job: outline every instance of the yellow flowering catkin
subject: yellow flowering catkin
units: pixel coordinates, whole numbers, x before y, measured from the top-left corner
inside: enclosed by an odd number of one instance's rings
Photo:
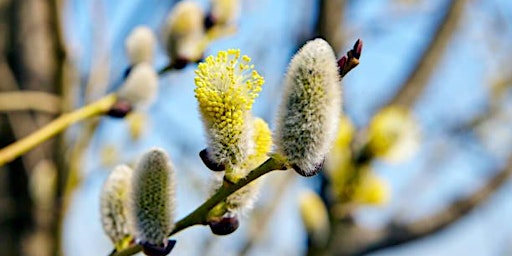
[[[399,162],[412,156],[419,146],[420,134],[420,129],[418,123],[413,117],[412,113],[408,109],[398,106],[390,106],[379,111],[373,118],[370,123],[368,130],[368,146],[372,154],[378,157],[380,157],[391,162]]]
[[[163,150],[159,149],[152,149],[142,156],[134,172],[132,183],[133,188],[130,194],[130,216],[134,232],[138,243],[143,245],[148,244],[156,246],[163,246],[167,244],[167,236],[174,226],[174,214],[175,204],[174,197],[175,193],[174,170],[169,158]]]
[[[254,126],[254,132],[253,139],[255,147],[252,154],[248,156],[246,161],[241,165],[241,176],[244,177],[253,169],[259,166],[267,159],[272,146],[271,132],[266,122],[260,118],[255,118],[253,122]],[[262,180],[261,178],[252,182],[233,194],[226,199],[226,206],[228,211],[237,213],[243,211],[251,209],[258,195],[259,189]]]
[[[296,172],[304,176],[312,176],[318,172],[335,138],[338,125],[338,118],[341,113],[341,87],[336,58],[332,49],[328,43],[322,39],[316,39],[306,43],[291,60],[284,84],[284,91],[277,118],[276,129],[274,140],[276,144],[277,153],[285,157]]]
[[[355,128],[350,119],[346,116],[341,116],[339,123],[339,127],[336,138],[331,149],[328,154],[324,167],[325,173],[329,179],[336,194],[340,194],[343,190],[346,182],[350,175],[354,170],[352,155],[351,144],[355,135]]]
[[[208,213],[208,223],[213,233],[219,235],[226,235],[232,233],[238,228],[239,222],[238,218],[252,208],[257,197],[262,180],[261,178],[250,183],[228,197],[224,201],[220,203],[212,210]],[[253,153],[247,157],[247,159],[240,167],[239,177],[243,178],[253,169],[260,165],[267,159],[272,146],[271,132],[266,122],[260,118],[254,118],[253,122],[254,128],[253,142],[254,148]],[[212,194],[221,186],[223,181],[222,176],[217,173],[212,185]]]
[[[129,167],[125,165],[119,165],[109,175],[103,186],[100,198],[101,220],[104,231],[115,245],[116,249],[120,250],[127,246],[131,239],[130,231],[128,226],[127,203],[130,187],[131,189],[131,181],[133,170]]]
[[[355,190],[352,200],[357,203],[372,205],[383,205],[390,201],[391,194],[391,190],[388,183],[386,181],[372,173],[367,173],[369,174],[364,175]]]
[[[250,63],[251,59],[245,55],[240,57],[240,49],[232,49],[218,52],[217,56],[208,56],[204,62],[199,63],[196,73],[195,82],[195,96],[198,102],[200,112],[206,132],[208,157],[213,161],[226,167],[227,171],[243,163],[251,152],[251,140],[252,132],[251,121],[252,117],[250,112],[255,98],[261,90],[264,80]]]
[[[300,193],[299,198],[299,208],[302,221],[308,233],[313,241],[316,245],[324,244],[329,236],[330,229],[329,222],[329,218],[328,211],[324,203],[318,194],[313,191],[309,190],[305,190]]]

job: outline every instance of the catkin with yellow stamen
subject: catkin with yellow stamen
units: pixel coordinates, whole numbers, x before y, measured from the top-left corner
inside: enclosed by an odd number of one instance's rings
[[[139,244],[164,247],[167,243],[167,236],[174,226],[175,194],[174,169],[167,154],[161,149],[153,149],[142,156],[134,172],[132,183],[133,188],[130,195],[130,215],[136,239]]]
[[[336,58],[332,49],[328,43],[322,39],[316,39],[306,43],[291,60],[286,76],[282,101],[279,108],[274,139],[277,153],[285,157],[296,172],[304,176],[312,176],[318,172],[336,136],[341,108],[341,87]]]
[[[369,173],[360,178],[361,180],[355,189],[352,201],[362,204],[375,205],[383,205],[390,201],[391,195],[391,190],[388,183],[384,180],[378,176],[372,173]]]
[[[240,171],[240,177],[243,178],[252,170],[262,164],[267,158],[272,146],[271,132],[266,122],[260,118],[254,118],[253,122],[254,130],[253,139],[254,145],[254,149],[252,154],[248,156],[246,161],[239,167]],[[223,204],[224,204],[225,210],[231,213],[239,214],[251,209],[258,195],[259,189],[264,177],[263,177],[250,183],[228,197]],[[216,175],[212,183],[212,193],[222,185],[222,175]]]
[[[328,211],[324,203],[318,194],[310,190],[306,190],[301,192],[299,196],[299,206],[301,218],[307,232],[312,240],[316,245],[320,245],[325,244],[329,236],[330,229],[329,222],[329,218]]]
[[[420,137],[420,129],[418,123],[413,117],[411,111],[405,108],[397,106],[390,106],[379,111],[373,118],[370,123],[368,130],[368,147],[371,153],[376,156],[392,162],[399,162],[408,158],[414,154],[418,148]]]
[[[245,55],[240,57],[240,50],[233,49],[218,52],[217,56],[208,56],[204,62],[199,63],[196,73],[195,82],[195,96],[198,102],[200,112],[206,132],[208,157],[214,162],[225,166],[228,172],[240,166],[252,152],[251,144],[252,128],[251,123],[252,117],[250,112],[255,98],[261,90],[264,80],[250,63],[251,59]]]
[[[115,245],[116,249],[120,250],[126,247],[132,238],[128,224],[127,201],[131,186],[131,181],[133,170],[129,167],[125,165],[120,165],[113,169],[106,180],[103,186],[100,199],[101,220],[104,231]]]
[[[261,165],[264,161],[268,159],[268,154],[271,150],[272,144],[271,132],[266,122],[260,118],[253,119],[254,131],[253,139],[254,143],[254,150],[252,154],[248,156],[247,160],[241,166],[243,178],[253,169]],[[250,183],[226,199],[227,209],[232,212],[236,212],[245,211],[251,209],[258,195],[259,189],[263,179],[261,178]]]
[[[339,128],[337,132],[337,136],[330,151],[326,159],[324,167],[325,173],[329,179],[333,189],[338,196],[345,190],[345,185],[348,179],[350,179],[351,173],[354,172],[353,159],[351,144],[355,135],[355,128],[350,119],[346,116],[341,116],[339,124]]]

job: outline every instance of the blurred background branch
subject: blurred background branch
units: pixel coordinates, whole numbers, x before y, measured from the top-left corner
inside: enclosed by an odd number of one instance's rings
[[[359,251],[353,254],[361,255],[403,244],[426,237],[440,231],[456,222],[484,203],[512,177],[512,158],[511,156],[503,169],[497,171],[495,175],[488,180],[486,184],[465,198],[453,201],[449,206],[429,216],[410,223],[400,223],[396,221],[392,222],[383,230],[377,231],[379,235],[376,241],[371,242]]]
[[[442,7],[440,11],[444,13],[433,32],[431,38],[422,54],[419,54],[416,63],[412,65],[411,71],[394,96],[386,105],[402,105],[411,108],[421,95],[424,89],[428,84],[432,75],[439,67],[439,63],[444,55],[446,48],[453,37],[464,14],[465,5],[469,2],[466,0],[450,0],[446,2],[446,7]]]
[[[477,209],[482,209],[506,187],[512,176],[512,159],[509,155],[511,80],[509,69],[511,12],[497,1],[467,0],[424,1],[408,0],[372,1],[320,0],[316,1],[244,1],[239,22],[225,39],[212,44],[181,70],[173,70],[160,77],[163,86],[157,104],[146,112],[137,125],[148,130],[142,140],[128,139],[129,124],[92,119],[47,142],[0,168],[0,246],[3,255],[62,255],[63,246],[75,255],[85,255],[79,248],[87,247],[87,253],[105,250],[104,237],[95,233],[97,208],[92,199],[105,176],[103,170],[122,161],[134,162],[135,152],[153,145],[166,147],[186,165],[186,175],[179,193],[180,215],[195,207],[205,179],[195,152],[205,144],[195,118],[197,109],[191,92],[195,62],[220,49],[238,47],[252,56],[267,80],[264,91],[279,92],[289,55],[313,35],[326,38],[340,58],[348,44],[361,36],[368,48],[359,70],[344,79],[347,118],[354,121],[352,134],[340,154],[349,163],[341,169],[354,176],[340,181],[326,169],[319,180],[286,179],[270,182],[265,201],[241,223],[249,229],[224,239],[211,238],[212,243],[206,247],[196,246],[198,237],[211,237],[210,233],[194,229],[178,235],[176,253],[200,254],[200,248],[207,248],[213,256],[221,248],[243,255],[269,254],[274,255],[293,254],[306,250],[308,255],[363,255],[377,253],[381,255],[405,255],[392,247],[419,243],[410,242],[443,234]],[[129,65],[121,49],[128,32],[136,26],[144,24],[158,32],[175,2],[155,3],[135,1],[118,9],[107,1],[41,0],[0,0],[0,148],[19,140],[51,121],[58,115],[94,101],[116,88]],[[423,132],[419,148],[420,156],[409,158],[405,165],[387,162],[369,148],[372,124],[379,115],[397,105],[415,117]],[[318,244],[311,233],[304,234],[295,225],[301,220],[289,201],[295,201],[296,187],[313,187],[320,195],[329,214],[330,234],[326,244]],[[374,201],[386,200],[386,190],[375,190],[379,184],[397,187],[397,183],[407,183],[410,194],[396,193],[390,205],[374,208],[372,203],[356,201],[357,190],[367,183],[369,174],[388,176],[370,187]],[[465,182],[448,175],[469,170],[464,164],[454,165],[468,149],[479,151],[461,161],[475,169],[488,171],[473,189],[459,193]],[[455,201],[447,192],[432,199],[443,206],[429,211],[411,199],[442,187],[440,180],[446,181],[456,192]],[[380,101],[373,89],[389,85],[390,80],[396,91]],[[154,66],[161,67],[173,62],[160,46]],[[276,93],[267,93],[267,98],[260,99],[268,112],[273,109]],[[372,110],[370,125],[357,109],[357,103]],[[379,216],[380,225],[369,225],[364,218],[368,212]],[[98,160],[108,149],[118,155],[109,161]],[[420,175],[411,174],[420,164],[429,169]],[[403,55],[411,41],[416,44],[411,56]],[[498,138],[499,149],[491,147],[493,136]],[[486,228],[505,233],[503,225],[491,227]],[[269,221],[284,216],[276,228]],[[426,214],[414,219],[411,209]],[[399,119],[393,123],[403,127],[407,121]],[[408,172],[389,175],[388,169]],[[211,1],[200,1],[207,11]],[[508,214],[503,196],[500,207]],[[342,183],[350,188],[340,189],[334,185]],[[441,140],[444,148],[431,141]],[[67,224],[64,219],[80,218]],[[494,248],[483,248],[490,255]],[[443,255],[452,255],[459,252],[448,251]],[[65,228],[73,231],[64,235]],[[465,178],[478,175],[468,173]]]

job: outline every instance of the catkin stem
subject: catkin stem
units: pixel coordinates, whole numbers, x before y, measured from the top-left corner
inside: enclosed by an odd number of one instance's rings
[[[115,102],[117,97],[113,94],[110,94],[88,105],[69,113],[64,114],[38,130],[24,138],[9,145],[4,148],[0,149],[0,167],[13,160],[56,135],[68,127],[77,122],[88,118],[106,113]]]
[[[268,160],[252,171],[244,178],[234,184],[224,183],[222,187],[211,197],[187,216],[177,222],[174,228],[169,235],[175,234],[187,228],[195,225],[206,224],[206,218],[210,210],[229,196],[235,192],[258,178],[263,175],[275,170],[282,170],[286,168],[283,162],[274,158],[269,158]],[[137,245],[118,252],[114,250],[109,256],[129,256],[141,251],[141,247]]]

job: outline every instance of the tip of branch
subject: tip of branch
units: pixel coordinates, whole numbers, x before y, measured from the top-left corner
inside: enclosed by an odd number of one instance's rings
[[[355,43],[352,49],[347,52],[346,55],[342,56],[338,61],[339,71],[340,76],[343,77],[354,68],[359,64],[359,59],[362,53],[363,45],[363,41],[359,38]]]
[[[359,59],[361,55],[363,46],[363,41],[360,39],[358,39],[355,43],[352,50],[351,51],[354,57],[354,58]]]

